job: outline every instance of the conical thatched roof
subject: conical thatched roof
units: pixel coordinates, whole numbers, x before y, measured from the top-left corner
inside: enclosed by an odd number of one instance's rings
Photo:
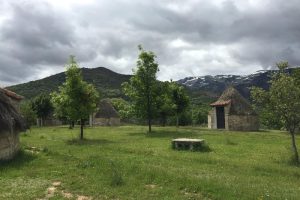
[[[231,104],[229,114],[242,115],[256,115],[256,114],[249,102],[233,87],[232,86],[228,88],[227,88],[216,102],[215,102],[210,105],[215,107],[218,106],[225,106]]]
[[[11,101],[5,91],[7,90],[0,89],[0,133],[8,132],[11,133],[17,133],[20,131],[26,130],[25,129],[25,124],[20,114],[13,105]]]
[[[24,97],[19,95],[14,92],[11,91],[4,88],[0,88],[1,91],[9,97],[17,101],[19,101],[23,99]]]
[[[101,100],[98,107],[99,107],[99,111],[96,113],[95,118],[119,118],[119,114],[118,113],[115,109],[111,103],[109,99],[104,99],[102,100]]]

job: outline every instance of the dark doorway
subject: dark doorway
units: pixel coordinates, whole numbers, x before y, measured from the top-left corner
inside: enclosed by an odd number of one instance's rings
[[[217,124],[217,128],[220,129],[225,129],[225,120],[224,107],[216,107]]]

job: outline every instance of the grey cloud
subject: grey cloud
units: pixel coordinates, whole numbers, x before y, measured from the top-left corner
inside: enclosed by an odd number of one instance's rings
[[[0,26],[0,54],[0,83],[11,84],[19,82],[20,74],[28,80],[48,68],[54,69],[51,71],[61,71],[69,55],[74,53],[80,63],[90,67],[104,66],[122,73],[130,73],[136,62],[138,44],[143,44],[145,49],[154,51],[158,56],[158,60],[161,65],[161,71],[159,75],[160,79],[178,79],[186,76],[197,75],[227,73],[251,73],[254,69],[268,68],[280,60],[288,60],[293,65],[299,65],[300,45],[298,41],[300,37],[300,25],[298,21],[300,17],[300,3],[295,0],[288,1],[276,0],[260,2],[255,6],[240,1],[226,0],[221,3],[213,1],[188,0],[184,2],[167,0],[161,1],[141,1],[135,0],[97,1],[90,5],[72,5],[69,9],[65,10],[46,2],[27,1],[20,5],[17,0],[0,4],[0,9],[4,7],[10,17]],[[171,46],[175,42],[184,43]]]
[[[42,71],[48,68],[56,68],[61,71],[69,56],[71,54],[77,55],[78,58],[83,61],[92,59],[97,55],[89,47],[79,44],[83,48],[78,48],[78,42],[75,32],[75,28],[69,19],[69,16],[63,13],[55,11],[48,3],[39,3],[27,2],[23,4],[14,3],[10,4],[10,18],[6,19],[4,25],[0,29],[0,40],[2,44],[0,47],[0,51],[6,56],[0,60],[0,70],[1,74],[10,74],[10,76],[4,75],[1,76],[0,82],[17,83],[25,80],[18,77],[26,77],[25,81],[29,77],[36,77]],[[11,60],[11,63],[3,60]]]

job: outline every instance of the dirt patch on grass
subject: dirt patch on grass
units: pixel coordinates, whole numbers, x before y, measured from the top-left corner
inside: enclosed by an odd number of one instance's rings
[[[93,198],[89,196],[80,195],[74,194],[70,192],[65,191],[61,189],[61,182],[59,181],[54,181],[51,186],[47,188],[46,194],[44,198],[38,199],[36,200],[47,200],[55,196],[56,195],[60,196],[66,199],[86,200],[92,200]]]
[[[145,188],[149,189],[153,189],[157,188],[157,185],[153,184],[147,184],[149,185],[145,185]]]

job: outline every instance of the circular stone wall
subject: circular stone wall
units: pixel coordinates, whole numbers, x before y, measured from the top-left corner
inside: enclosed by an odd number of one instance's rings
[[[19,139],[18,134],[6,133],[0,133],[0,160],[8,160],[13,158],[19,150],[20,146],[19,143]]]

